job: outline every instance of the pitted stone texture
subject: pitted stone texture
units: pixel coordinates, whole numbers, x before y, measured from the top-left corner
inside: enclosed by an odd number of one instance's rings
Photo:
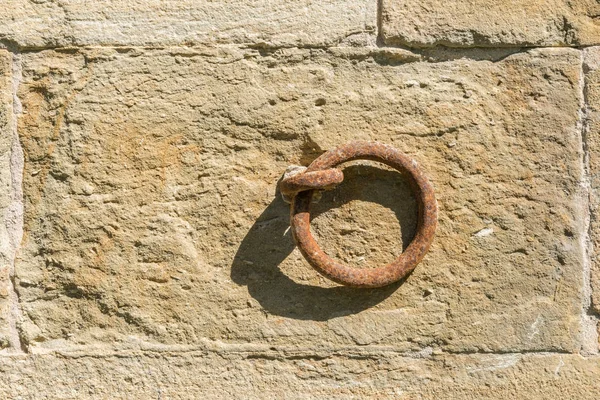
[[[47,354],[38,356],[4,358],[0,364],[0,397],[8,399],[117,399],[230,399],[234,398],[253,399],[347,399],[364,398],[412,400],[467,399],[509,400],[516,399],[561,399],[596,400],[600,395],[600,387],[597,380],[600,373],[600,361],[597,357],[588,359],[575,355],[522,355],[516,354],[494,355],[418,355],[414,357],[388,353],[327,355],[323,354],[295,354],[288,357],[274,351],[258,352],[254,349],[253,354],[200,352],[180,353],[136,353],[132,354],[61,356]]]
[[[385,43],[422,47],[440,45],[453,47],[458,46],[481,46],[492,47],[515,46],[552,46],[600,44],[600,3],[595,0],[501,0],[497,1],[479,0],[452,0],[448,1],[430,0],[382,0],[381,34]]]
[[[219,0],[207,1],[185,0],[106,0],[97,2],[84,0],[4,0],[0,12],[0,39],[28,48],[92,45],[149,45],[162,46],[207,43],[250,43],[255,45],[286,46],[318,46],[335,44],[348,38],[361,41],[367,40],[363,36],[376,30],[377,2],[369,0],[335,0],[321,1],[299,0],[276,1],[266,0]]]
[[[595,47],[584,50],[585,92],[587,107],[586,123],[584,126],[586,130],[585,135],[590,172],[590,207],[591,211],[590,226],[592,253],[591,268],[592,306],[595,313],[600,313],[600,215],[599,211],[600,203],[600,82],[600,47]]]
[[[8,347],[10,343],[9,325],[8,318],[10,311],[10,272],[14,257],[14,245],[10,231],[11,227],[11,210],[14,199],[13,195],[14,191],[11,175],[11,152],[14,139],[14,132],[12,76],[12,59],[10,53],[0,49],[0,350]]]
[[[319,348],[378,344],[415,352],[426,345],[451,351],[576,351],[580,345],[582,258],[582,212],[580,208],[581,146],[577,123],[580,100],[580,53],[570,49],[538,50],[512,55],[497,62],[465,60],[398,64],[397,56],[388,60],[358,52],[338,57],[325,50],[281,50],[273,53],[222,47],[210,49],[47,51],[23,54],[23,81],[18,92],[25,111],[19,121],[19,134],[25,150],[26,235],[17,269],[17,284],[24,312],[23,339],[30,348],[75,348],[80,345],[126,346],[132,342],[195,344],[204,339]],[[394,145],[420,162],[434,183],[440,207],[440,224],[431,251],[404,284],[374,291],[339,287],[318,276],[294,248],[288,229],[289,209],[275,192],[276,182],[289,164],[307,164],[324,150],[354,139],[377,140]],[[314,216],[321,243],[335,256],[359,263],[359,256],[378,264],[390,260],[414,230],[414,202],[398,174],[359,165],[345,186],[324,195]],[[352,181],[370,183],[362,189]]]

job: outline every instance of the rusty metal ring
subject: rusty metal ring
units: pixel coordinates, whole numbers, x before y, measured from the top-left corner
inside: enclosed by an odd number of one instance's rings
[[[317,171],[327,171],[345,162],[360,159],[376,161],[383,163],[406,175],[417,198],[418,206],[418,222],[416,234],[407,248],[396,260],[386,266],[367,269],[351,268],[334,260],[323,252],[313,237],[310,230],[310,205],[316,187],[331,188],[334,184],[326,182],[306,186],[304,190],[295,188],[296,192],[288,193],[292,199],[291,204],[291,230],[297,246],[310,265],[326,277],[341,284],[355,287],[372,288],[385,286],[400,280],[413,270],[426,254],[432,242],[437,224],[437,206],[433,187],[415,161],[389,145],[373,142],[352,142],[322,154],[312,162],[302,174],[307,174]],[[341,180],[336,173],[330,173],[332,181],[338,184]]]

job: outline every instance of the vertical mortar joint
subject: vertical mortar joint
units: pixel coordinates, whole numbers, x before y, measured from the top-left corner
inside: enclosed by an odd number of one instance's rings
[[[593,308],[592,301],[591,271],[592,265],[592,258],[594,250],[592,239],[592,220],[594,216],[593,201],[593,190],[591,176],[588,136],[589,132],[589,112],[587,94],[587,86],[585,62],[585,50],[581,50],[581,64],[579,85],[580,97],[580,106],[577,130],[580,134],[582,157],[581,155],[582,171],[581,185],[582,191],[583,224],[581,238],[581,242],[583,270],[582,310],[581,321],[582,336],[581,353],[586,354],[599,354],[598,341],[598,318]]]
[[[23,203],[22,180],[24,157],[17,130],[18,116],[21,112],[21,105],[17,95],[17,91],[21,78],[21,57],[19,53],[11,50],[12,66],[12,117],[11,131],[12,138],[10,160],[11,185],[10,204],[6,213],[6,225],[9,235],[11,252],[10,257],[9,284],[9,329],[10,353],[17,353],[28,352],[21,339],[20,325],[22,316],[20,306],[19,297],[16,286],[15,271],[15,263],[23,235]]]

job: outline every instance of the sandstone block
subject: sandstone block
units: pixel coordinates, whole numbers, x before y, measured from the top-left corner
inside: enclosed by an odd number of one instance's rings
[[[352,353],[332,355],[314,354],[285,354],[255,349],[252,355],[237,352],[141,353],[103,355],[95,354],[71,356],[49,354],[30,357],[3,359],[0,365],[0,396],[9,399],[36,399],[41,397],[56,399],[140,399],[158,398],[183,400],[200,398],[221,399],[241,398],[248,399],[282,398],[291,399],[352,399],[357,398],[438,400],[443,399],[485,399],[496,400],[529,399],[533,400],[565,398],[583,400],[596,400],[600,394],[597,378],[600,373],[600,359],[566,354],[536,355],[507,354],[495,355],[423,355],[403,356],[392,353],[363,353],[358,357]]]
[[[240,43],[262,46],[318,46],[335,44],[351,36],[359,36],[376,30],[376,2],[369,0],[344,0],[322,1],[293,0],[281,1],[259,0],[229,0],[207,1],[183,0],[136,0],[130,1],[110,0],[98,2],[83,0],[36,1],[24,0],[5,0],[0,11],[0,39],[19,46],[29,48],[65,46],[106,45],[130,45],[153,46],[188,45],[202,43]]]
[[[452,47],[461,46],[480,46],[493,47],[516,46],[550,46],[587,45],[600,44],[600,3],[593,0],[519,0],[515,1],[459,0],[442,1],[434,0],[382,0],[381,34],[385,43],[422,47],[439,45]]]
[[[25,152],[25,237],[17,268],[17,285],[24,314],[23,340],[32,351],[87,346],[126,348],[141,343],[194,347],[206,340],[331,350],[358,346],[385,346],[400,351],[418,351],[425,347],[446,351],[577,351],[581,344],[582,280],[581,137],[578,128],[581,69],[579,51],[567,49],[544,49],[514,54],[495,62],[460,59],[438,62],[404,62],[398,58],[348,50],[290,49],[269,52],[223,46],[207,49],[172,48],[163,50],[122,49],[52,50],[23,54],[23,80],[18,93],[24,108],[17,127]],[[324,150],[353,139],[377,140],[394,145],[421,163],[435,185],[441,214],[436,240],[423,262],[403,284],[377,290],[355,290],[331,284],[312,270],[294,247],[288,229],[288,208],[276,192],[276,182],[289,164],[307,164]],[[365,268],[392,260],[414,233],[416,207],[402,176],[367,162],[346,167],[346,182],[315,205],[314,233],[330,255]]]

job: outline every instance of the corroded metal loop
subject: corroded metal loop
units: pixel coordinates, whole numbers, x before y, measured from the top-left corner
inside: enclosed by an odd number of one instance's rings
[[[336,168],[314,171],[307,171],[306,167],[291,166],[286,172],[280,183],[280,191],[286,201],[290,203],[292,198],[299,192],[311,190],[329,190],[333,188],[343,181],[344,177],[342,171]]]
[[[313,176],[321,177],[321,184],[333,182],[337,176],[334,172],[321,175],[310,175],[318,172],[329,171],[340,171],[333,168],[351,160],[363,159],[381,162],[405,174],[418,201],[418,223],[416,235],[403,253],[393,262],[385,266],[369,269],[352,268],[338,262],[326,255],[317,244],[310,231],[310,206],[314,191],[305,189],[320,189],[325,187],[317,185],[313,187],[296,183],[297,187],[303,187],[302,191],[289,191],[293,196],[291,203],[291,228],[294,239],[305,259],[319,272],[333,281],[349,286],[371,288],[386,286],[401,279],[411,272],[423,258],[432,242],[437,224],[437,205],[432,185],[414,160],[390,146],[374,142],[352,142],[325,153],[313,161],[306,170],[297,174],[295,182],[307,182]],[[287,181],[286,185],[294,186]]]

